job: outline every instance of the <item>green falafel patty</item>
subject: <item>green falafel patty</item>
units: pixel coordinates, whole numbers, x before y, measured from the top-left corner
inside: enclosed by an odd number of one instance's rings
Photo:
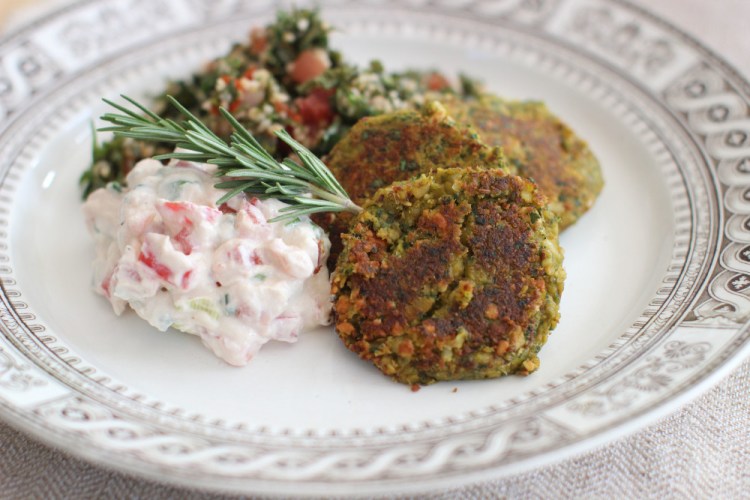
[[[557,218],[546,209],[546,201],[532,182],[497,169],[457,168],[441,169],[415,179],[395,183],[376,192],[342,237],[344,246],[332,279],[336,331],[348,348],[397,381],[409,384],[428,384],[443,380],[492,378],[513,373],[530,373],[540,365],[536,355],[559,320],[558,307],[565,277],[562,251],[558,244]]]
[[[458,125],[446,115],[444,107],[435,101],[425,105],[422,110],[403,110],[377,116],[363,118],[355,124],[348,134],[337,144],[325,159],[326,164],[354,202],[360,204],[364,202],[378,189],[396,181],[405,180],[440,167],[444,168],[474,166],[508,169],[500,148],[487,147],[470,128]],[[340,234],[347,230],[351,217],[348,213],[318,215],[313,219],[329,232],[332,245],[330,263],[334,264],[341,248]]]
[[[603,178],[599,162],[586,143],[574,133],[571,129],[548,110],[544,103],[533,101],[509,101],[490,95],[484,95],[477,99],[464,100],[451,96],[441,97],[441,102],[456,121],[474,127],[482,141],[491,146],[501,147],[511,167],[519,175],[533,180],[548,199],[550,210],[560,217],[560,230],[565,229],[577,221],[594,203],[603,187]]]

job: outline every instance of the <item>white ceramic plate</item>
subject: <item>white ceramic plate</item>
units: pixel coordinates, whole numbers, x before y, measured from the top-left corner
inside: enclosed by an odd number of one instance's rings
[[[346,495],[426,490],[494,478],[557,459],[642,426],[698,393],[748,352],[747,320],[750,313],[750,136],[748,84],[712,54],[666,24],[617,0],[379,1],[323,2],[323,17],[339,28],[334,43],[353,61],[379,58],[391,69],[432,66],[448,73],[462,71],[481,78],[501,96],[541,99],[586,139],[601,160],[607,185],[594,208],[562,236],[568,274],[560,324],[541,354],[542,368],[530,377],[432,385],[415,393],[387,379],[345,349],[329,329],[308,333],[296,345],[269,345],[247,368],[233,368],[218,360],[192,336],[154,331],[133,315],[116,319],[106,302],[89,290],[91,249],[80,212],[77,178],[88,164],[92,123],[104,109],[99,99],[125,93],[141,98],[160,91],[166,79],[184,76],[249,32],[250,26],[270,22],[278,5],[273,2],[190,0],[105,0],[79,2],[0,41],[0,413],[5,420],[38,438],[103,465],[178,484],[237,492]]]

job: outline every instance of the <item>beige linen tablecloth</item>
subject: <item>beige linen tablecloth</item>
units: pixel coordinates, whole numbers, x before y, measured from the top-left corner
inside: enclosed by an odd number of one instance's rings
[[[750,494],[750,361],[746,361],[715,387],[675,413],[630,436],[558,463],[492,482],[430,495],[436,498],[721,498],[748,498]],[[0,498],[204,498],[210,495],[163,485],[103,469],[44,446],[0,423]],[[699,39],[730,62],[746,76],[750,74],[750,0],[639,0],[640,4],[667,19]],[[0,0],[0,27],[10,18],[17,23],[39,10],[39,0]],[[31,5],[32,11],[19,12]]]

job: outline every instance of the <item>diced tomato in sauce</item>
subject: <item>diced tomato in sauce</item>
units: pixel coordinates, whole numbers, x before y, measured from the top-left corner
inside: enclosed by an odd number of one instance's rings
[[[160,278],[168,282],[172,276],[172,272],[169,267],[157,261],[154,255],[144,246],[139,255],[138,260],[154,271]]]
[[[220,211],[225,214],[232,214],[238,212],[233,208],[231,207],[225,202],[218,207],[219,211]]]
[[[190,255],[194,247],[192,243],[189,238],[193,230],[193,224],[191,220],[186,217],[184,219],[185,226],[173,237],[175,241],[179,244],[180,248],[185,255]]]
[[[183,289],[187,289],[189,285],[189,281],[192,275],[193,270],[187,270],[183,275],[181,281],[181,286]]]
[[[113,273],[110,272],[104,279],[101,284],[101,288],[104,293],[105,297],[109,299],[111,296],[111,281]]]

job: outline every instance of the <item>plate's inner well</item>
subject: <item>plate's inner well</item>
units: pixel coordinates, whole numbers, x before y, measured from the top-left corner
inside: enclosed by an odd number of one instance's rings
[[[389,380],[345,349],[330,328],[304,334],[295,345],[268,343],[247,368],[233,368],[213,356],[196,338],[172,330],[162,334],[131,313],[116,318],[107,302],[90,289],[92,246],[84,225],[76,179],[87,166],[91,144],[91,123],[104,109],[97,99],[97,91],[111,98],[123,93],[139,97],[158,91],[163,86],[162,74],[184,74],[185,68],[175,69],[179,56],[170,58],[169,67],[164,62],[149,64],[147,70],[126,67],[115,81],[79,80],[81,104],[68,106],[34,154],[33,167],[26,170],[17,191],[10,238],[15,272],[26,302],[32,304],[39,322],[86,367],[94,368],[91,379],[107,376],[109,385],[121,384],[123,397],[143,396],[143,402],[185,415],[274,431],[323,434],[336,430],[344,435],[356,430],[395,429],[462,418],[527,399],[530,393],[548,391],[620,338],[654,295],[672,255],[674,227],[673,199],[664,177],[664,159],[644,140],[649,128],[628,113],[627,106],[612,106],[615,98],[555,75],[553,67],[541,68],[518,61],[514,56],[490,53],[444,41],[351,33],[336,35],[335,42],[349,59],[362,62],[379,57],[389,69],[436,67],[450,75],[462,71],[482,79],[491,90],[504,97],[542,100],[588,142],[602,164],[606,186],[594,208],[561,236],[568,276],[561,306],[561,321],[540,354],[541,368],[531,376],[482,381],[441,383],[414,392]],[[198,67],[195,54],[183,63],[189,69]]]

